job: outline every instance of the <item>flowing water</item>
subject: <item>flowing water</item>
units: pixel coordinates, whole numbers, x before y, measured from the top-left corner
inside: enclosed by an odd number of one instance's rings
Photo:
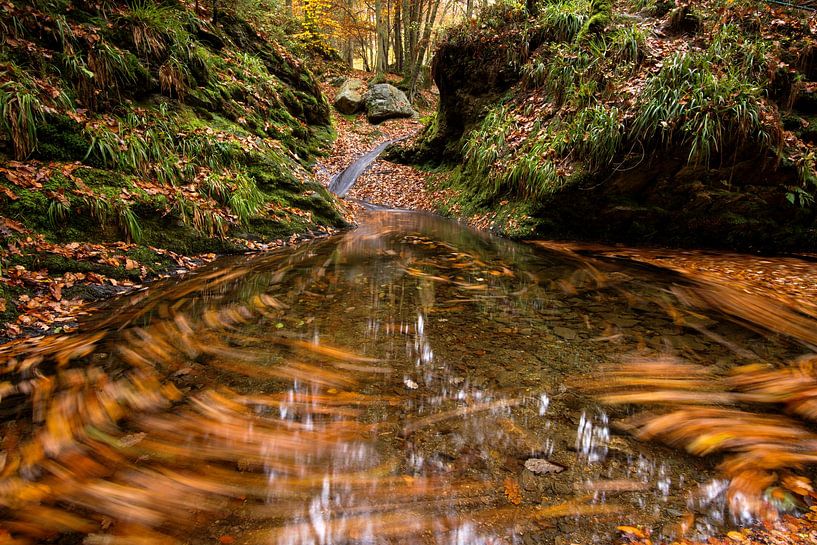
[[[561,535],[574,542],[611,541],[617,523],[642,524],[668,536],[679,531],[679,520],[695,515],[687,532],[703,534],[754,514],[728,509],[727,483],[709,461],[654,442],[640,442],[615,424],[634,411],[600,404],[585,387],[616,389],[610,363],[665,362],[686,376],[692,362],[720,370],[760,359],[779,367],[809,351],[801,342],[745,326],[743,318],[711,310],[707,316],[678,299],[683,290],[703,293],[703,288],[675,274],[548,252],[477,233],[430,215],[377,212],[356,231],[266,255],[218,260],[207,270],[116,302],[78,336],[21,344],[7,351],[4,376],[17,386],[4,394],[5,432],[1,527],[14,537],[88,534],[87,543],[181,542],[208,543],[219,537],[239,543],[552,543]]]
[[[33,340],[3,348],[1,366],[0,543],[146,544],[150,543],[327,544],[524,544],[612,542],[620,525],[644,525],[655,539],[706,535],[777,512],[803,510],[811,501],[802,469],[817,456],[808,410],[778,417],[783,396],[766,405],[755,373],[801,372],[803,381],[815,378],[808,357],[815,345],[811,317],[659,269],[553,251],[496,238],[430,215],[374,211],[356,230],[267,254],[219,259],[206,269],[111,303],[76,335]],[[708,418],[696,433],[683,426]],[[741,424],[750,431],[727,432]]]

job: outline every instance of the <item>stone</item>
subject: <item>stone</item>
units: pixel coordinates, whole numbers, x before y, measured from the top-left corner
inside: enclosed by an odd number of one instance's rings
[[[560,473],[565,470],[565,467],[551,462],[545,459],[539,458],[531,458],[526,461],[524,465],[526,469],[536,475],[542,475]]]
[[[343,83],[334,100],[334,107],[340,112],[347,115],[351,115],[356,113],[362,109],[364,104],[364,98],[360,91],[361,91],[365,83],[361,80],[356,78],[349,78]]]
[[[368,120],[372,123],[378,123],[387,119],[413,117],[417,114],[402,91],[389,84],[377,84],[372,86],[364,96]]]
[[[559,337],[566,340],[572,340],[576,339],[578,335],[576,331],[572,329],[560,326],[557,326],[553,328],[554,333]]]

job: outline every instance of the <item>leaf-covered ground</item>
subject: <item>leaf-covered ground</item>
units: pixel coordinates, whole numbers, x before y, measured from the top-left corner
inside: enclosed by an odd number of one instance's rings
[[[363,200],[368,202],[392,207],[417,210],[436,211],[436,203],[440,194],[431,188],[430,174],[414,166],[392,162],[381,157],[359,178],[348,193],[349,219],[356,221],[357,216],[362,210],[354,200]],[[377,125],[368,124],[363,113],[353,116],[342,115],[333,110],[333,117],[338,136],[329,156],[321,160],[314,172],[327,187],[333,177],[347,167],[357,159],[383,142],[406,137],[410,143],[424,127],[424,119],[418,120],[408,118],[388,120]],[[422,95],[423,103],[429,105],[421,110],[421,115],[426,114],[436,106],[436,94],[426,90]],[[338,89],[328,84],[323,86],[324,94],[331,98]],[[371,79],[371,74],[356,72],[351,75],[364,80]]]

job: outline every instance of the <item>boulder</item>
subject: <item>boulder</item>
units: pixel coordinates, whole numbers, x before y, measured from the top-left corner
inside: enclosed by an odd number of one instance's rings
[[[389,84],[377,84],[372,86],[364,96],[368,120],[373,123],[378,123],[385,120],[393,118],[411,117],[417,115],[404,92]]]
[[[364,103],[364,98],[360,92],[364,85],[362,80],[355,78],[350,78],[345,81],[341,87],[334,100],[334,106],[341,113],[349,115],[356,113],[361,109]]]

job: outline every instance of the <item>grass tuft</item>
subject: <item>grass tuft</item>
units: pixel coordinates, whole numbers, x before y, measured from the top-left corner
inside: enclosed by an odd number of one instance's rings
[[[720,69],[717,63],[720,59],[715,51],[692,51],[675,54],[667,60],[661,70],[649,79],[640,97],[641,103],[633,125],[634,134],[649,147],[654,141],[666,146],[689,146],[689,162],[708,164],[714,154],[739,149],[741,145],[751,142],[767,148],[775,144],[774,133],[767,130],[762,121],[762,87],[746,78],[734,68]]]

